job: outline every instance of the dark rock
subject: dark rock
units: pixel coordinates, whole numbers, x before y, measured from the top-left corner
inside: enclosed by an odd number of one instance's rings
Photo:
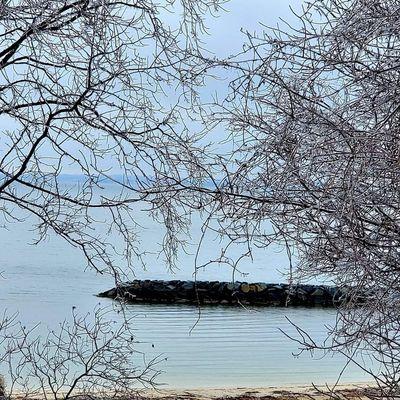
[[[99,296],[113,298],[121,297],[132,302],[150,302],[192,304],[237,304],[287,306],[336,306],[346,299],[347,295],[338,291],[337,288],[319,285],[299,285],[255,283],[241,282],[195,281],[185,281],[173,280],[169,281],[153,280],[135,280],[104,292],[100,293]]]
[[[314,290],[311,295],[313,297],[322,297],[325,295],[325,291],[322,288],[318,288]]]
[[[181,288],[184,290],[185,290],[189,291],[194,290],[195,285],[193,281],[186,281],[182,284]]]
[[[99,293],[97,296],[100,297],[112,298],[116,298],[117,296],[118,291],[117,288],[113,288],[104,292]]]
[[[242,283],[240,287],[240,291],[244,293],[248,293],[250,290],[250,285],[246,282],[244,283]]]
[[[236,291],[240,289],[241,283],[239,282],[231,282],[226,285],[226,288],[231,291]]]

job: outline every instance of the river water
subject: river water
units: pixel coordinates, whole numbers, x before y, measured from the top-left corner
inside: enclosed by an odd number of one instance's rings
[[[135,316],[134,320],[138,350],[142,351],[148,359],[159,355],[161,361],[158,366],[163,372],[157,381],[171,387],[189,388],[194,387],[254,387],[335,382],[345,362],[338,357],[304,354],[299,357],[292,356],[298,349],[296,344],[278,330],[294,333],[287,317],[318,339],[323,339],[327,325],[334,322],[334,311],[325,309],[283,308],[267,308],[203,307],[199,324],[192,329],[198,317],[197,307],[184,305],[136,305],[127,306],[127,314]],[[42,326],[52,328],[70,315],[73,306],[83,313],[91,310],[98,304],[109,306],[113,301],[94,297],[97,293],[113,286],[112,280],[84,270],[85,264],[80,253],[59,239],[54,237],[38,245],[31,245],[34,235],[31,230],[31,222],[9,224],[9,230],[0,229],[1,250],[0,257],[0,268],[2,272],[0,299],[2,307],[10,312],[18,311],[20,320],[29,325],[40,322]],[[251,281],[278,282],[283,280],[276,268],[283,269],[287,264],[286,256],[278,247],[270,250],[255,252],[253,264],[249,262],[243,267],[248,276],[236,278]],[[182,254],[178,263],[179,269],[173,274],[165,268],[163,262],[155,257],[149,259],[147,271],[138,269],[137,278],[166,279],[191,279],[193,271],[193,250],[188,249],[190,254]],[[142,243],[154,243],[161,240],[160,227],[147,218],[143,217]],[[231,280],[231,271],[223,267],[213,266],[200,273],[197,279]],[[349,366],[342,375],[341,382],[359,382],[369,379],[355,367]],[[218,242],[209,238],[203,247],[204,257],[220,246]]]

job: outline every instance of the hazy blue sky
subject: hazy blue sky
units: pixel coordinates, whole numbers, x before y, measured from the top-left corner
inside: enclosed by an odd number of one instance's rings
[[[290,5],[296,10],[301,9],[302,0],[230,0],[224,6],[226,12],[221,12],[218,18],[211,18],[207,19],[207,25],[209,28],[209,36],[207,39],[207,48],[219,55],[228,55],[235,52],[241,48],[244,38],[240,31],[242,27],[244,30],[260,32],[264,29],[259,23],[269,26],[274,26],[281,22],[280,18],[290,21],[294,21],[294,17],[290,10]]]
[[[266,26],[275,26],[278,24],[284,24],[282,20],[291,22],[295,22],[295,17],[290,9],[291,6],[294,10],[300,10],[304,0],[231,0],[226,2],[217,16],[207,16],[205,23],[208,29],[208,34],[202,38],[204,48],[214,54],[219,58],[223,58],[240,52],[247,37],[240,30],[262,33]],[[223,96],[229,82],[229,72],[225,79],[211,80],[208,85],[200,91],[206,95],[203,100],[207,101],[208,93],[213,95],[218,92],[219,96]],[[224,139],[225,133],[220,128],[212,134],[212,141]],[[74,174],[78,174],[81,172],[74,167],[65,166],[64,173]],[[173,22],[177,21],[179,15],[169,15],[166,19]],[[108,160],[105,164],[115,166],[118,171],[117,164],[113,161]],[[174,98],[174,94],[172,91],[169,99]]]
[[[280,19],[293,22],[295,18],[290,10],[290,6],[297,10],[301,9],[302,0],[230,0],[225,3],[223,9],[216,17],[207,16],[206,21],[206,25],[208,28],[208,35],[203,36],[204,48],[213,53],[220,58],[223,58],[236,53],[240,51],[246,38],[241,29],[252,32],[257,32],[261,33],[265,28],[261,24],[268,26],[275,26],[280,23],[283,24]],[[223,96],[224,88],[228,86],[229,77],[223,80],[213,81],[207,86],[202,89],[208,94],[218,92]],[[72,174],[79,174],[81,171],[75,166],[70,166],[66,165],[62,172]],[[3,125],[9,129],[13,129],[13,122],[2,119]],[[177,15],[172,15],[167,18],[176,21]],[[223,137],[223,132],[220,132],[218,137]],[[114,161],[110,164],[114,165]]]

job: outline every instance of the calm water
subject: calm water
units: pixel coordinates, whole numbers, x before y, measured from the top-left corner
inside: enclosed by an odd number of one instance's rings
[[[303,355],[297,358],[291,354],[297,350],[297,345],[279,332],[278,327],[290,333],[292,329],[285,317],[289,318],[318,338],[323,338],[326,324],[333,322],[334,312],[322,309],[304,309],[260,308],[249,310],[238,308],[212,307],[203,308],[200,321],[190,334],[198,315],[197,307],[170,305],[129,305],[127,313],[135,316],[135,328],[137,333],[138,349],[146,354],[147,360],[160,354],[162,361],[159,366],[164,372],[158,381],[174,387],[271,386],[278,385],[335,382],[345,360],[337,358]],[[84,271],[84,262],[80,254],[60,240],[55,238],[36,246],[29,245],[33,237],[29,222],[11,225],[10,231],[0,230],[1,249],[0,262],[2,273],[0,299],[2,306],[11,312],[19,311],[21,320],[28,324],[40,322],[45,326],[52,327],[70,315],[73,305],[83,312],[90,310],[97,304],[110,305],[111,300],[98,298],[93,295],[112,286],[112,281],[106,277],[97,276],[90,271]],[[285,256],[277,247],[265,252],[256,252],[253,264],[247,263],[244,269],[249,281],[283,281],[277,267],[284,269],[287,263]],[[149,257],[147,271],[137,270],[138,278],[191,279],[193,270],[193,254],[184,254],[180,257],[179,270],[173,275],[165,269],[161,260]],[[143,216],[143,243],[155,243],[161,240],[160,228]],[[199,279],[231,279],[231,270],[221,267],[212,267],[200,273]],[[349,382],[368,380],[357,368],[348,368],[340,381]],[[208,238],[202,255],[205,259],[220,248],[219,242]]]

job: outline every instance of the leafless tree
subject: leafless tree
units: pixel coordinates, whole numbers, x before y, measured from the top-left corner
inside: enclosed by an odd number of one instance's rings
[[[83,252],[89,266],[99,273],[110,273],[118,284],[142,261],[142,250],[138,247],[135,203],[146,201],[152,216],[164,224],[166,233],[163,249],[167,263],[172,266],[180,240],[178,234],[186,229],[189,218],[170,202],[176,190],[169,190],[169,179],[202,181],[204,174],[193,166],[202,164],[203,153],[197,143],[202,137],[189,129],[200,108],[196,89],[202,85],[208,63],[202,56],[200,34],[204,31],[203,18],[218,9],[220,0],[124,0],[5,0],[0,2],[0,121],[2,126],[0,144],[0,217],[2,226],[28,218],[36,225],[39,243],[53,231]],[[27,395],[37,394],[59,398],[102,391],[113,396],[119,396],[130,390],[134,381],[153,383],[153,370],[137,371],[131,357],[132,345],[128,322],[116,330],[105,322],[99,310],[92,325],[75,315],[70,325],[66,323],[45,339],[34,339],[34,334],[23,330],[7,330],[9,374],[6,378],[10,389],[25,389]],[[69,172],[80,176],[73,184],[64,179]],[[108,181],[113,184],[113,191],[103,191]]]
[[[306,3],[293,26],[283,22],[280,27],[264,29],[261,35],[247,34],[247,44],[241,54],[220,65],[237,73],[230,86],[231,92],[224,102],[212,105],[212,122],[229,130],[233,150],[220,155],[219,170],[213,188],[198,188],[212,206],[212,212],[222,234],[227,235],[233,243],[248,241],[259,247],[266,247],[273,242],[282,243],[292,256],[293,268],[290,278],[294,283],[314,279],[329,281],[348,291],[348,302],[340,309],[336,323],[325,343],[317,344],[303,332],[299,338],[305,349],[320,349],[340,352],[356,363],[355,354],[376,358],[379,372],[367,363],[366,370],[374,376],[386,395],[399,394],[400,364],[400,279],[399,268],[400,234],[400,132],[399,128],[400,30],[400,2],[391,0],[316,0]],[[266,221],[271,221],[273,230],[266,229]]]
[[[143,354],[137,351],[130,319],[121,319],[120,322],[115,321],[115,313],[103,308],[96,308],[92,314],[80,315],[74,309],[71,321],[65,321],[56,329],[44,334],[41,326],[28,329],[19,323],[0,331],[3,346],[2,372],[6,372],[6,392],[8,397],[39,398],[43,399],[100,398],[131,397],[144,387],[154,387],[156,378],[159,373],[157,367],[158,359],[153,359],[147,362]]]
[[[83,251],[89,264],[99,272],[112,272],[118,284],[122,272],[112,259],[119,249],[105,238],[115,233],[124,240],[123,252],[129,268],[142,253],[137,247],[133,203],[146,200],[167,229],[165,240],[166,258],[171,264],[179,244],[178,233],[186,229],[193,209],[206,213],[205,227],[216,229],[229,238],[231,244],[250,243],[246,254],[251,256],[251,245],[265,247],[274,242],[282,243],[294,257],[290,277],[294,283],[315,278],[329,280],[349,293],[326,342],[319,345],[299,329],[300,343],[308,350],[340,351],[356,363],[355,353],[377,358],[380,372],[368,369],[388,396],[398,395],[400,374],[399,220],[400,145],[399,106],[400,4],[394,0],[315,0],[306,4],[295,25],[266,29],[260,37],[247,33],[247,44],[240,55],[226,61],[207,60],[197,41],[204,13],[218,6],[217,0],[171,0],[163,7],[184,13],[183,20],[163,20],[162,6],[154,1],[40,1],[2,1],[0,8],[1,45],[0,54],[0,111],[4,129],[0,146],[0,205],[4,218],[19,219],[16,208],[38,218],[39,239],[46,237],[49,228]],[[196,89],[203,81],[207,69],[217,66],[238,76],[230,83],[230,96],[209,108],[198,103]],[[218,155],[207,147],[205,138],[190,131],[188,121],[202,116],[210,133],[217,125],[229,131]],[[64,186],[58,177],[73,167],[85,176],[80,186]],[[109,216],[106,235],[100,236],[96,230],[96,209],[106,210]],[[105,179],[116,183],[120,190],[113,197],[103,195],[101,189]],[[238,264],[223,252],[217,262],[226,262],[235,269]],[[226,142],[233,143],[228,152]]]
[[[195,116],[198,109],[196,88],[203,83],[205,65],[200,56],[202,51],[199,36],[204,29],[203,17],[219,8],[219,0],[190,0],[157,2],[152,0],[129,0],[125,1],[103,0],[4,0],[0,6],[0,118],[2,126],[0,150],[0,207],[3,222],[15,221],[33,215],[37,222],[38,242],[52,231],[83,251],[90,266],[100,273],[112,272],[116,280],[136,263],[141,263],[141,251],[137,246],[136,221],[132,210],[136,202],[146,200],[153,211],[153,216],[163,222],[167,229],[165,252],[167,262],[172,263],[178,245],[176,232],[188,222],[176,214],[172,225],[173,209],[164,206],[164,192],[170,178],[181,180],[194,176],[192,166],[201,163],[195,159],[202,154],[195,145],[199,138],[186,126]],[[80,175],[79,184],[67,185],[59,177],[72,172]],[[114,184],[114,194],[107,194],[102,190],[108,181]],[[125,262],[122,270],[115,260],[115,254],[123,254]],[[100,221],[98,209],[103,210]]]

